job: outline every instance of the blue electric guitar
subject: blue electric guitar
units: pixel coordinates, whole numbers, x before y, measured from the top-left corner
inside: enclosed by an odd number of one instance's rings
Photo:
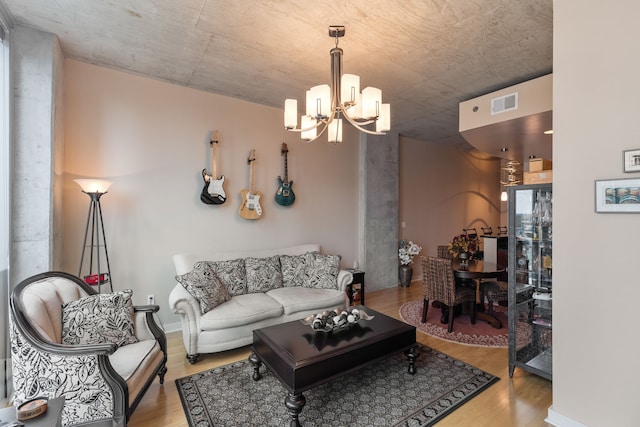
[[[284,206],[289,206],[293,204],[295,200],[295,195],[292,189],[293,181],[288,181],[288,167],[287,158],[288,148],[286,144],[282,143],[281,149],[281,153],[284,157],[284,181],[279,175],[278,180],[278,189],[275,195],[275,200],[279,205]]]
[[[216,151],[218,142],[218,131],[215,130],[211,138],[210,143],[212,151],[212,174],[208,175],[205,168],[202,171],[202,175],[204,183],[204,187],[201,193],[201,201],[206,204],[212,204],[216,205],[223,204],[226,200],[226,194],[223,188],[223,184],[225,179],[223,175],[217,180],[216,159]]]
[[[241,196],[242,202],[239,211],[239,215],[243,218],[252,220],[260,218],[262,214],[262,210],[259,201],[261,193],[254,190],[254,171],[255,151],[253,148],[247,161],[250,167],[250,181],[249,190],[245,189],[241,190]]]

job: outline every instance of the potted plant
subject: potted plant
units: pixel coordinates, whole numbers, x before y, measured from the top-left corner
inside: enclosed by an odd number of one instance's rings
[[[413,270],[412,269],[413,258],[421,252],[422,248],[413,242],[409,241],[403,240],[400,241],[399,248],[399,258],[400,262],[399,273],[400,285],[403,287],[409,287],[411,282],[412,274]]]

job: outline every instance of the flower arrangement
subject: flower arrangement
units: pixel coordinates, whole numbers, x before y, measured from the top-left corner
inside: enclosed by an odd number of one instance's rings
[[[461,235],[454,236],[448,247],[449,252],[451,253],[453,257],[457,257],[461,253],[468,253],[471,257],[475,254],[479,247],[479,242],[477,236],[472,237],[466,234],[459,234]]]
[[[399,257],[401,265],[408,265],[413,262],[413,258],[421,252],[422,248],[413,242],[411,241],[401,240],[399,247]]]

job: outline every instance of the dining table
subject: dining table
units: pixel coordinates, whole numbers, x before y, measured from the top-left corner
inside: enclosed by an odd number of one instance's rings
[[[501,321],[494,316],[485,311],[484,300],[481,283],[482,279],[487,279],[496,278],[506,271],[506,267],[494,262],[472,259],[462,263],[457,257],[452,262],[455,278],[462,282],[466,282],[473,283],[476,288],[478,299],[476,313],[476,319],[487,321],[493,327],[498,329],[502,327]]]

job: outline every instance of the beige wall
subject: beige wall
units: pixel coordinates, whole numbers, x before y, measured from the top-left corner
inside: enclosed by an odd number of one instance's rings
[[[113,180],[111,191],[101,198],[115,289],[133,288],[136,303],[145,303],[147,294],[154,293],[164,322],[176,322],[177,318],[167,308],[168,294],[175,283],[171,256],[177,252],[213,249],[271,248],[302,243],[319,243],[325,252],[343,255],[343,266],[351,266],[358,255],[358,135],[348,128],[343,144],[333,145],[321,140],[306,144],[297,135],[283,130],[281,109],[271,108],[73,61],[66,60],[66,129],[64,189],[64,235],[63,264],[66,271],[77,273],[89,199],[74,182],[74,178],[97,177]],[[218,170],[226,176],[225,187],[229,198],[225,204],[218,206],[205,205],[198,199],[203,185],[200,173],[203,168],[210,169],[211,159],[207,133],[215,127],[220,131]],[[263,217],[255,221],[243,220],[237,213],[240,204],[239,191],[248,186],[247,156],[252,148],[256,149],[255,188],[262,193]],[[283,141],[289,146],[289,178],[294,181],[295,204],[287,209],[275,204],[276,178],[284,173],[280,147]]]
[[[634,0],[606,2],[586,2],[578,0],[554,1],[554,296],[553,407],[549,415],[564,426],[637,426],[640,421],[637,386],[640,376],[637,366],[640,355],[640,343],[635,337],[640,289],[638,278],[638,250],[640,214],[594,214],[594,179],[640,178],[640,173],[624,174],[622,167],[623,150],[640,148],[640,110],[638,102],[638,81],[640,74],[640,57],[638,51],[640,4]]]
[[[500,212],[501,208],[500,195],[499,172],[500,161],[473,151],[462,151],[442,144],[425,142],[409,138],[401,137],[399,150],[400,162],[400,187],[399,234],[401,239],[412,240],[423,247],[422,255],[437,255],[437,246],[447,244],[454,235],[462,233],[463,228],[476,228],[480,234],[480,227],[492,226],[497,233],[497,226],[507,224],[500,222]],[[414,279],[422,275],[418,260],[414,259]],[[402,229],[402,222],[406,222],[406,228]]]

